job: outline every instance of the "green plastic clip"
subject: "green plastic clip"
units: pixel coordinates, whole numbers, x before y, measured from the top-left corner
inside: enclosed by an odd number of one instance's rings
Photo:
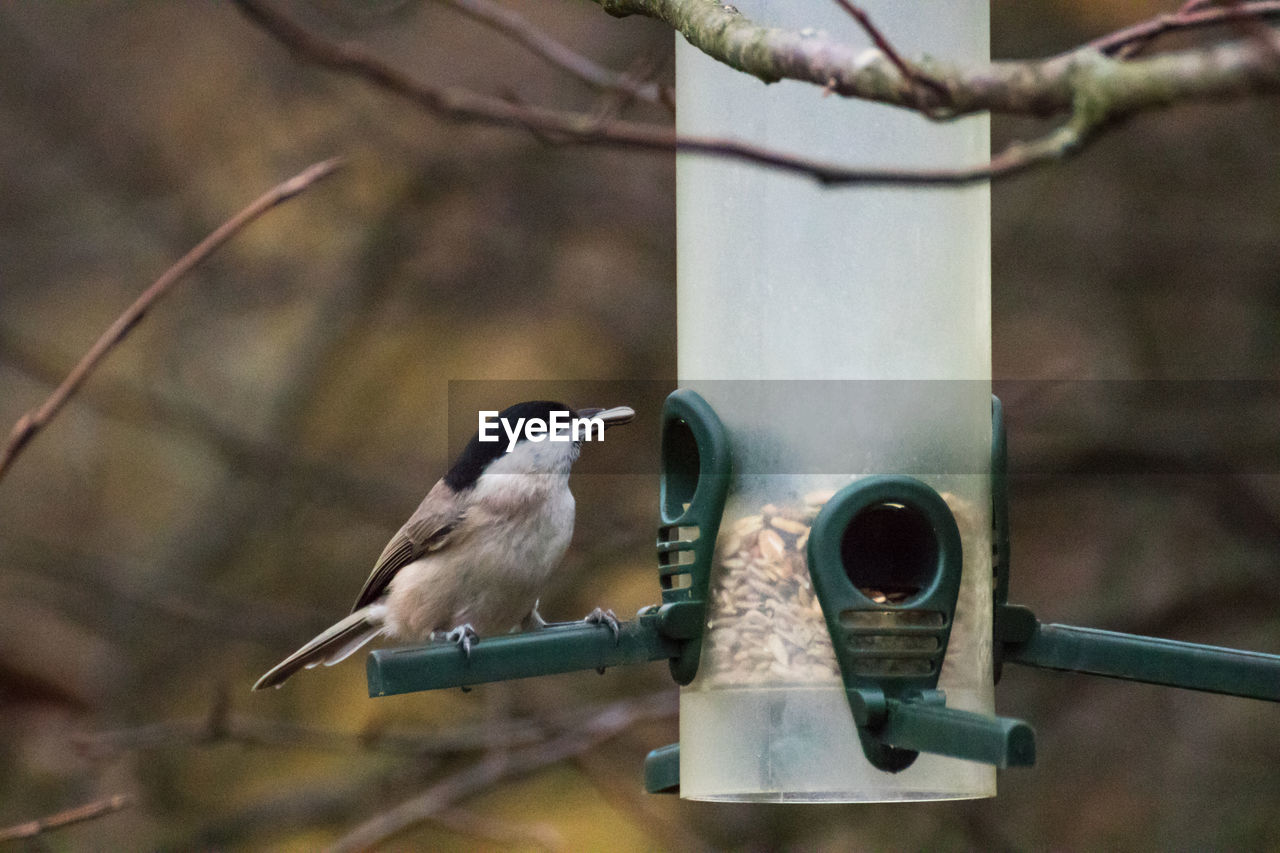
[[[698,668],[714,550],[729,485],[730,451],[724,427],[712,408],[698,393],[680,388],[668,396],[662,414],[660,517],[657,546],[663,605],[655,610],[670,636],[681,641],[680,652],[670,659],[672,677],[682,686],[692,681]]]

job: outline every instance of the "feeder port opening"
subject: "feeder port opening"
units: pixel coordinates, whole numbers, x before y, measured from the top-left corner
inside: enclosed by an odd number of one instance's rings
[[[931,589],[936,583],[942,569],[938,539],[927,516],[917,508],[903,503],[886,501],[863,508],[848,523],[841,538],[841,560],[846,575],[855,588],[868,599],[887,606],[904,605]]]

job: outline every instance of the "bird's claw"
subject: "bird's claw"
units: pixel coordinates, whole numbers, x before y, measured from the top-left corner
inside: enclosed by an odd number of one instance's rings
[[[458,644],[461,648],[465,656],[469,659],[471,651],[472,642],[479,639],[479,636],[471,624],[468,623],[454,628],[445,635],[445,639],[449,642]]]
[[[584,623],[604,625],[608,627],[613,635],[615,643],[619,642],[620,636],[620,625],[615,613],[610,609],[602,609],[597,607],[582,620]]]
[[[549,625],[541,616],[537,609],[540,602],[536,601],[534,606],[528,615],[525,616],[521,623],[520,627],[522,631],[528,631],[541,630]]]

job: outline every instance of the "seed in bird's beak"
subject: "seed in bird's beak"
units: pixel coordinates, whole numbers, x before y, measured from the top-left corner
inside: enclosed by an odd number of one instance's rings
[[[576,415],[581,418],[597,418],[604,422],[606,428],[627,423],[635,419],[635,412],[632,408],[625,406],[619,406],[607,409],[597,408],[585,408],[577,411]]]

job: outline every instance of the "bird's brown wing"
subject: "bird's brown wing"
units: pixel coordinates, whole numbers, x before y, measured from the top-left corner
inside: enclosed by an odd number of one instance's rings
[[[385,547],[355,602],[353,612],[373,602],[382,595],[397,572],[406,565],[431,552],[439,550],[447,545],[451,535],[457,528],[463,517],[447,484],[441,480],[428,494],[416,511]]]

